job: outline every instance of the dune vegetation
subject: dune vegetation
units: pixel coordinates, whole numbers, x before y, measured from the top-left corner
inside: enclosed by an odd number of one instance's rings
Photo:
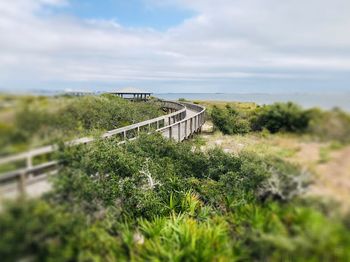
[[[104,131],[110,130],[153,118],[163,114],[159,104],[155,101],[135,103],[128,101],[112,95],[90,96],[81,97],[67,96],[46,97],[44,96],[16,96],[4,95],[0,97],[0,155],[5,155],[19,152],[40,146],[53,143],[59,141],[82,137],[88,135],[97,135]]]
[[[298,150],[290,145],[278,147],[275,142],[287,137],[328,141],[345,141],[343,136],[321,136],[312,130],[313,117],[309,118],[310,112],[293,105],[273,105],[266,108],[243,104],[237,107],[221,105],[215,107],[209,106],[209,119],[214,122],[215,128],[229,133],[226,141],[236,141],[243,145],[239,150],[227,151],[219,143],[212,147],[205,133],[182,143],[165,139],[159,134],[143,135],[136,140],[118,146],[114,138],[98,139],[90,144],[67,148],[61,147],[56,156],[61,162],[59,175],[52,177],[53,190],[39,199],[22,199],[4,204],[0,216],[0,256],[3,261],[204,261],[348,261],[350,257],[350,214],[342,211],[333,203],[308,194],[313,178],[312,170],[306,169],[296,161],[290,161]],[[279,114],[292,115],[288,121],[277,123],[282,119]],[[307,118],[306,122],[297,126],[292,122]],[[251,142],[253,137],[262,137],[256,144]],[[253,129],[254,124],[259,123],[261,128]],[[328,117],[329,112],[322,112],[322,117]],[[270,124],[274,127],[279,130],[269,130]],[[262,138],[266,138],[265,145],[261,145]],[[268,143],[275,143],[274,150]],[[230,123],[238,119],[240,124]],[[151,112],[158,112],[153,106]]]
[[[237,134],[245,134],[251,132],[257,132],[264,131],[272,133],[287,133],[306,134],[312,136],[316,139],[327,141],[337,141],[341,143],[350,143],[350,115],[338,108],[326,111],[317,108],[305,109],[298,105],[292,102],[284,103],[276,103],[269,105],[260,106],[242,103],[215,103],[209,103],[209,115],[215,127],[223,133],[228,135]]]
[[[26,259],[49,261],[120,261],[225,261],[260,260],[345,261],[350,258],[350,231],[349,216],[340,216],[334,208],[314,199],[301,197],[309,184],[300,168],[279,158],[261,156],[257,154],[245,152],[235,155],[224,152],[217,148],[204,152],[196,142],[176,143],[165,139],[158,135],[142,136],[142,138],[118,147],[113,140],[101,140],[89,145],[61,150],[58,154],[63,163],[60,174],[54,178],[54,190],[39,200],[26,200],[8,205],[0,216],[1,233],[0,252],[3,261]]]

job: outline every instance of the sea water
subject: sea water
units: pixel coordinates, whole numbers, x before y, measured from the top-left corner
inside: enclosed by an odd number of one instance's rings
[[[176,100],[180,98],[184,98],[190,100],[201,100],[224,101],[250,102],[254,102],[260,105],[266,104],[270,104],[276,102],[286,102],[291,101],[299,104],[305,108],[318,107],[325,109],[331,109],[337,107],[350,112],[350,92],[348,93],[278,93],[215,93],[164,93],[154,94],[154,96],[165,99]]]

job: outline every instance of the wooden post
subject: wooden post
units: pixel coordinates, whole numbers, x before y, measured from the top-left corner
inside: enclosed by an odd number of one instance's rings
[[[155,122],[157,123],[157,131],[159,128],[159,121]]]
[[[193,125],[192,136],[195,131],[195,117],[192,118]]]
[[[27,169],[31,169],[33,166],[33,160],[32,155],[28,154],[26,161],[26,167]],[[29,176],[33,175],[29,173],[28,176]]]
[[[124,142],[127,138],[126,131],[123,132]]]
[[[32,156],[29,154],[26,159],[26,167],[28,168],[32,168],[33,166],[32,160]]]
[[[179,122],[178,125],[178,142],[182,141],[181,140],[181,122]]]
[[[185,134],[184,132],[185,136],[185,140],[187,137],[187,130],[188,122],[186,119],[185,124]]]
[[[193,118],[190,118],[190,135],[192,135],[193,131]]]
[[[172,126],[170,126],[169,129],[169,139],[173,138],[172,137]]]
[[[20,175],[18,183],[18,188],[20,196],[20,197],[24,197],[26,193],[26,175],[24,170]]]

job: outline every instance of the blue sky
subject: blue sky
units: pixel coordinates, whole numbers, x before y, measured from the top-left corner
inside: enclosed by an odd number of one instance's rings
[[[272,0],[104,0],[13,0],[0,2],[0,89],[14,90],[47,89],[109,90],[129,86],[147,89],[153,92],[237,92],[241,93],[258,92],[350,92],[350,0],[293,0],[288,1]]]
[[[171,5],[153,5],[144,0],[83,0],[70,0],[69,5],[58,7],[51,7],[55,14],[64,14],[78,17],[82,19],[94,19],[113,20],[122,25],[128,27],[148,27],[157,30],[164,30],[181,23],[186,19],[195,15],[194,11],[177,6]]]

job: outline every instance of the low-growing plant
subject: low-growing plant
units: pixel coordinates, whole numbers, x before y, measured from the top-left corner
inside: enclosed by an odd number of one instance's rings
[[[296,202],[283,205],[276,203],[271,203],[261,206],[250,204],[238,207],[232,214],[232,220],[236,234],[240,234],[242,243],[240,248],[246,251],[249,258],[253,260],[276,261],[294,260],[309,261],[347,261],[350,257],[350,253],[349,249],[350,241],[349,235],[343,233],[346,229],[344,223],[338,218],[330,218],[323,214],[319,211],[307,206],[302,206]]]
[[[230,241],[228,227],[224,220],[216,219],[210,220],[203,222],[198,221],[185,215],[174,215],[169,218],[157,219],[153,221],[140,220],[140,229],[145,238],[144,244],[140,246],[139,256],[141,260],[154,261],[152,260],[169,261],[224,261],[233,259],[234,255],[230,247]]]
[[[253,130],[261,130],[265,128],[272,133],[283,131],[290,132],[303,132],[307,130],[310,120],[310,115],[299,106],[291,102],[286,103],[277,103],[259,108],[256,112],[252,122]]]
[[[40,200],[27,201],[4,208],[0,215],[0,257],[5,261],[21,260],[106,261],[126,260],[137,261],[230,261],[234,260],[263,261],[305,260],[310,261],[348,261],[350,244],[348,220],[335,216],[300,199],[308,185],[307,174],[297,166],[288,163],[280,159],[260,156],[256,154],[243,152],[237,155],[231,155],[217,148],[204,153],[190,142],[180,143],[163,138],[160,134],[142,135],[139,139],[118,146],[114,139],[100,140],[85,146],[63,149],[59,154],[62,164],[58,175],[54,178],[53,191]]]
[[[310,124],[308,128],[308,132],[322,139],[322,140],[326,140],[337,141],[343,144],[350,142],[350,115],[339,109],[335,109],[328,111],[322,111],[318,109],[314,109],[309,111],[311,118]]]
[[[240,113],[235,109],[231,106],[227,105],[225,109],[221,109],[215,106],[212,108],[211,113],[211,118],[215,127],[219,129],[222,133],[230,135],[235,134],[244,134],[249,132],[250,130],[250,123],[248,119],[241,113]]]
[[[112,95],[103,95],[99,96],[73,97],[37,97],[31,96],[23,98],[17,97],[18,102],[12,110],[13,116],[11,122],[0,118],[0,154],[6,154],[24,150],[45,144],[49,144],[58,139],[63,139],[67,140],[97,132],[101,132],[132,124],[156,117],[162,114],[161,105],[156,101],[134,103]]]
[[[287,103],[275,103],[270,105],[258,106],[251,110],[245,110],[227,105],[225,108],[214,105],[210,108],[210,117],[215,127],[223,133],[228,135],[235,134],[244,134],[253,131],[264,132],[265,135],[269,135],[265,132],[273,133],[282,132],[287,132],[303,134],[308,134],[318,139],[335,142],[342,144],[350,142],[350,115],[343,111],[337,108],[328,111],[324,111],[317,108],[308,109],[306,110],[291,101]]]

